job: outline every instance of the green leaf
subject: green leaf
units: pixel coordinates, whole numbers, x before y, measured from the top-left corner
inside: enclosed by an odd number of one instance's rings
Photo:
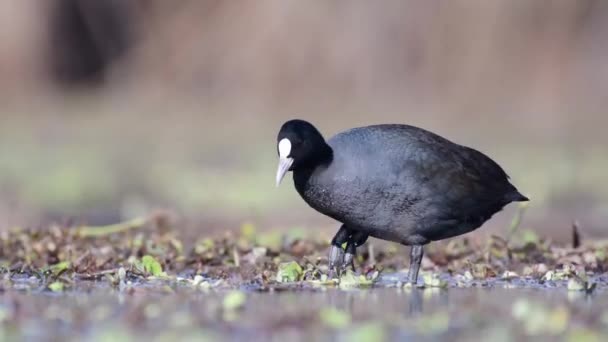
[[[240,308],[243,307],[246,301],[246,296],[244,292],[236,291],[232,291],[225,296],[223,302],[223,308],[226,310],[235,310]]]
[[[62,273],[69,268],[70,268],[70,262],[66,261],[64,261],[50,266],[49,268],[53,274],[53,275],[57,276]]]
[[[340,278],[339,287],[342,288],[363,287],[367,287],[373,285],[373,280],[367,278],[363,275],[357,275],[351,270],[347,270]]]
[[[63,291],[64,287],[64,285],[63,283],[59,281],[56,281],[48,285],[48,287],[51,291],[55,292],[59,292]]]
[[[159,276],[163,275],[163,272],[161,264],[153,257],[149,255],[146,255],[142,257],[142,262],[144,269],[145,272],[150,274],[154,276]]]
[[[85,237],[94,237],[105,236],[111,234],[123,232],[133,229],[142,228],[147,222],[147,218],[139,217],[128,221],[110,225],[104,226],[83,226],[78,228],[78,232],[80,236]]]
[[[277,282],[294,282],[299,280],[303,273],[303,270],[299,264],[294,261],[279,264],[276,279]]]
[[[326,326],[337,329],[343,328],[349,325],[351,321],[351,316],[347,312],[337,309],[333,307],[322,308],[319,312],[319,318]]]
[[[70,263],[68,261],[64,261],[50,266],[50,270],[51,269],[58,272],[69,268],[70,267]]]

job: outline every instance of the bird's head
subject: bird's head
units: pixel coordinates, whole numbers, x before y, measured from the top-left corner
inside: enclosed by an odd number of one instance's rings
[[[310,123],[306,121],[297,119],[285,122],[282,126],[277,137],[277,148],[279,159],[279,163],[276,178],[277,187],[287,172],[308,167],[313,167],[324,162],[331,157],[332,151],[319,131]]]

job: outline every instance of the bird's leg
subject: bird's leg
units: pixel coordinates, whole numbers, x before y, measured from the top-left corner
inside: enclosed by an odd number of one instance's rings
[[[355,267],[354,266],[354,260],[356,256],[356,248],[364,244],[368,240],[368,235],[360,232],[354,232],[350,237],[346,249],[344,256],[344,260],[342,266],[343,270],[349,267],[354,271]]]
[[[423,255],[423,245],[414,245],[411,247],[410,258],[410,266],[408,274],[408,282],[413,285],[417,284],[418,273],[419,271]]]
[[[333,278],[335,274],[340,270],[337,268],[342,266],[344,257],[344,251],[342,246],[346,241],[347,243],[350,236],[350,232],[345,225],[342,225],[339,230],[331,241],[331,245],[329,253],[329,278]]]
[[[339,273],[338,265],[341,264],[344,256],[344,252],[341,246],[336,246],[332,244],[330,248],[329,257],[329,272],[328,276],[330,279],[335,277],[334,276]]]
[[[354,259],[356,255],[356,246],[354,242],[353,241],[349,241],[346,247],[343,262],[341,266],[342,270],[344,270],[348,268],[351,268],[354,272]]]

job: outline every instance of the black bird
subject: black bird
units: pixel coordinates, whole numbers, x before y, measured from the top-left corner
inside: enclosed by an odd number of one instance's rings
[[[279,162],[276,178],[277,187],[288,171],[292,171],[296,191],[313,208],[343,224],[333,239],[329,257],[330,270],[342,269],[352,262],[356,249],[370,236],[411,246],[408,282],[416,283],[425,244],[463,234],[475,230],[510,202],[529,201],[509,181],[509,177],[498,164],[479,151],[457,144],[426,130],[409,125],[387,124],[354,128],[338,134],[327,141],[313,125],[303,120],[291,120],[283,124],[277,137]],[[347,242],[346,253],[341,248]]]

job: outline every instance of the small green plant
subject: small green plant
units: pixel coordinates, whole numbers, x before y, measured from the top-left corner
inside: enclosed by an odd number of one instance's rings
[[[146,255],[142,257],[142,264],[143,268],[146,273],[156,277],[165,275],[164,274],[161,264],[153,257],[149,255]]]
[[[299,280],[303,273],[302,267],[295,261],[288,262],[279,264],[276,278],[277,282],[294,282]]]

